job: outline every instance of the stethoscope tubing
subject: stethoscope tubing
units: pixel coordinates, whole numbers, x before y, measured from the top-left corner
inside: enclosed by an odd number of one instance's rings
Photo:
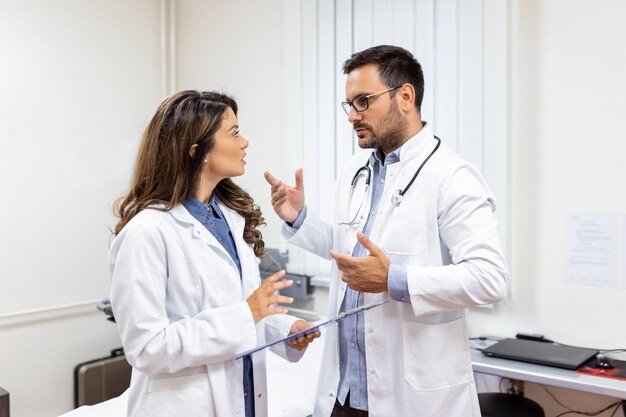
[[[340,225],[352,225],[360,223],[357,219],[360,211],[364,202],[367,197],[371,180],[372,174],[370,166],[370,160],[368,157],[366,164],[358,169],[352,179],[347,203],[346,214],[346,222],[339,222]],[[439,148],[441,144],[441,139],[435,135],[434,137],[438,142],[432,151],[420,165],[406,186],[402,190],[398,189],[392,196],[392,204],[397,208],[401,203],[404,196],[413,184],[421,171],[430,158],[432,157]],[[349,218],[349,214],[352,203],[352,199],[356,184],[363,171],[365,171],[365,182],[364,199],[359,206],[355,215],[351,221]]]

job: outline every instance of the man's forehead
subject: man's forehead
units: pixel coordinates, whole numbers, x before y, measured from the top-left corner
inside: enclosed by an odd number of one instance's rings
[[[356,95],[373,92],[385,87],[384,83],[380,78],[376,64],[369,64],[364,66],[356,68],[348,74],[346,81],[346,95]]]

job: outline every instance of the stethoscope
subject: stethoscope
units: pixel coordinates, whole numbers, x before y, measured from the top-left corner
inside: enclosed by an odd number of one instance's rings
[[[341,221],[337,223],[340,225],[349,225],[351,226],[360,223],[360,218],[358,221],[357,219],[364,203],[368,192],[372,176],[372,171],[370,167],[370,160],[368,159],[367,163],[358,169],[353,177],[351,184],[346,211],[346,221]],[[410,188],[426,163],[434,154],[440,146],[441,142],[440,138],[433,136],[437,140],[437,144],[428,156],[417,169],[409,183],[403,189],[399,189],[392,195],[391,200],[392,206],[399,207],[406,193]],[[354,192],[358,183],[361,178],[364,178],[365,182],[365,187],[362,199],[353,217],[350,219],[350,209],[352,205],[352,201]]]

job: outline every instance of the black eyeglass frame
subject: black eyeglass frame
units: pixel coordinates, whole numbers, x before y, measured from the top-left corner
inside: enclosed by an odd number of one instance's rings
[[[403,86],[396,86],[398,87],[393,87],[385,90],[362,96],[358,96],[352,100],[348,100],[343,102],[341,102],[341,106],[346,115],[349,115],[350,107],[352,107],[358,112],[362,112],[366,111],[369,107],[369,98],[371,98],[397,89]],[[356,104],[354,103],[361,100],[364,100],[364,105]]]

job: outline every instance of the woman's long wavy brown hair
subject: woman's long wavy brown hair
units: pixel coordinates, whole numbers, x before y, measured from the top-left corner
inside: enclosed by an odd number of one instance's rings
[[[214,135],[220,127],[225,112],[229,107],[237,115],[237,104],[233,99],[221,93],[187,90],[170,95],[161,103],[143,135],[136,159],[134,171],[128,193],[117,200],[113,208],[115,215],[120,219],[113,230],[115,235],[119,234],[125,225],[140,211],[156,204],[163,205],[158,209],[166,211],[183,202],[191,195],[199,181],[202,162],[214,146]],[[256,256],[264,256],[264,245],[261,232],[256,228],[265,224],[262,213],[249,194],[233,182],[229,177],[218,183],[214,191],[216,197],[228,207],[236,211],[245,219],[244,240],[253,246]],[[189,155],[192,145],[197,145],[194,156]]]

